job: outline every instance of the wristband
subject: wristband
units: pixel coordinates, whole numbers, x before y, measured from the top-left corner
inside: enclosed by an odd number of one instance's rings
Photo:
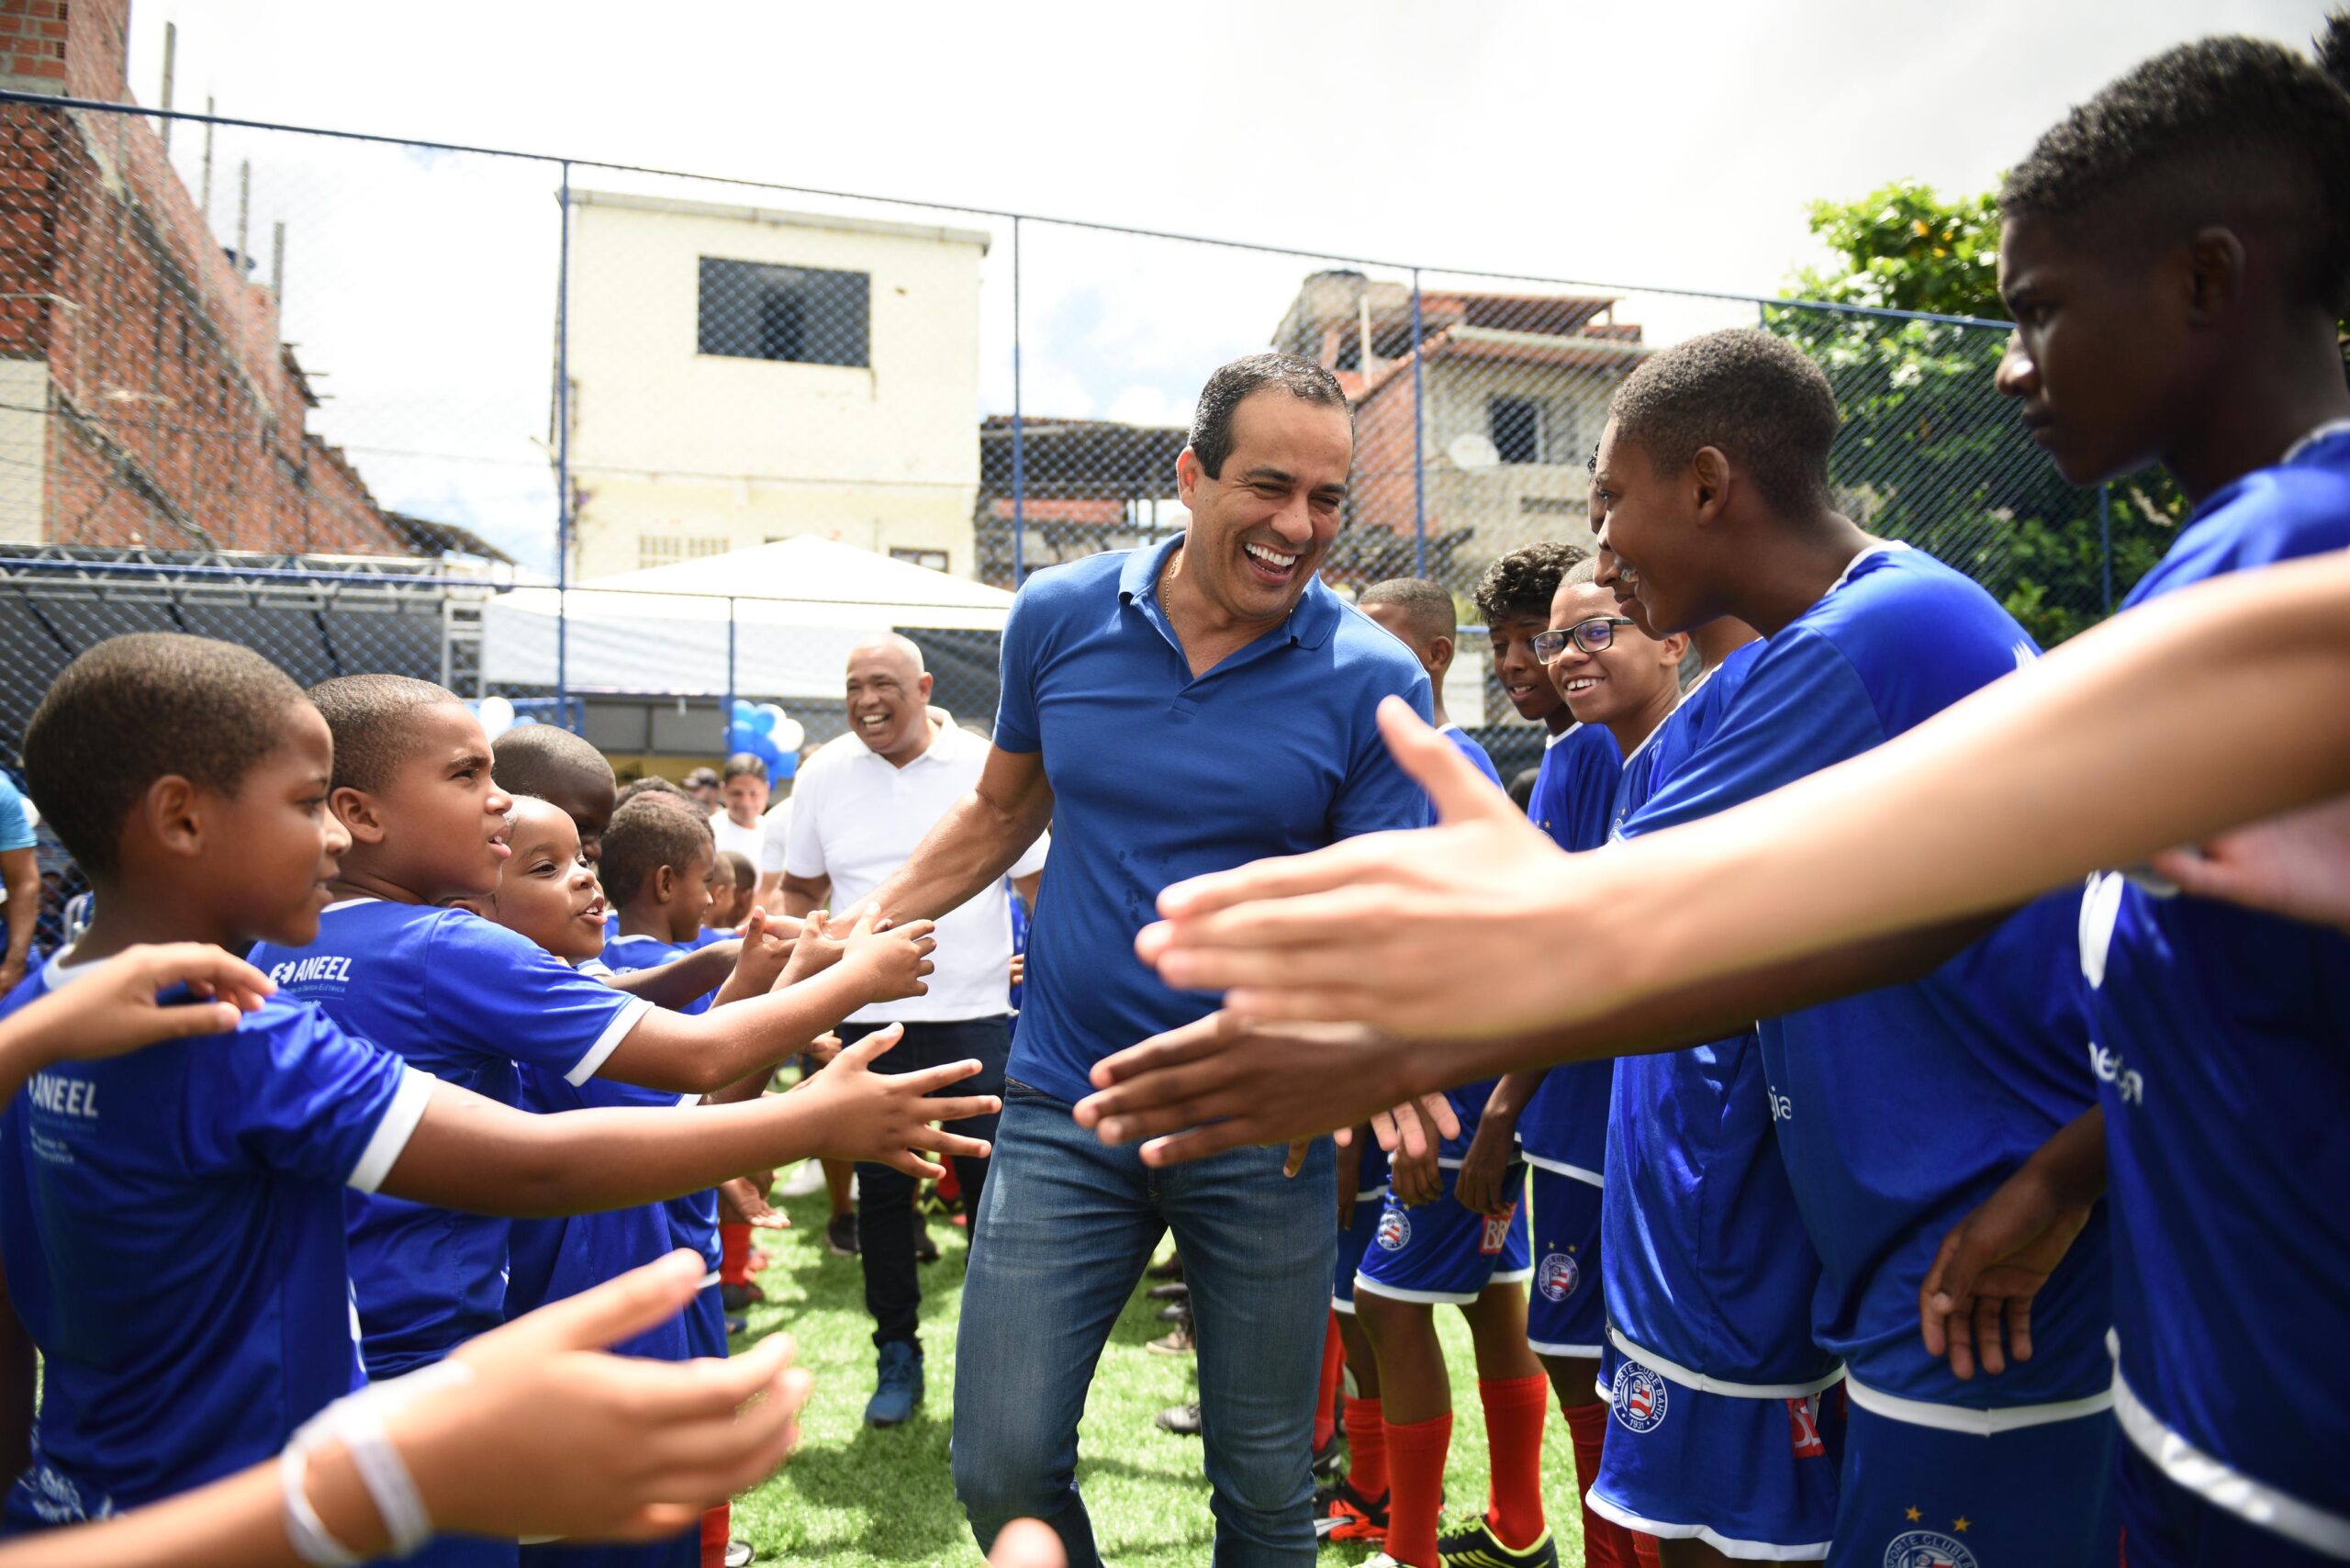
[[[297,1554],[316,1568],[347,1568],[363,1561],[327,1533],[308,1502],[303,1483],[308,1455],[324,1442],[338,1441],[344,1447],[389,1539],[388,1555],[406,1558],[429,1541],[434,1532],[429,1512],[407,1466],[384,1428],[384,1417],[440,1389],[471,1383],[473,1371],[462,1363],[442,1361],[387,1382],[372,1384],[333,1402],[297,1430],[280,1460],[285,1484],[287,1535]]]

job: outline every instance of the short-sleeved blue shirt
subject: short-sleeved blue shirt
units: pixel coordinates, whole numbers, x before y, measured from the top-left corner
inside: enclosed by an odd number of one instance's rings
[[[5,774],[0,774],[0,853],[34,847],[36,839],[24,796]]]
[[[1625,763],[1614,734],[1600,724],[1577,724],[1548,743],[1528,802],[1529,819],[1564,849],[1576,853],[1598,848],[1606,843],[1612,807]],[[1615,1062],[1602,1060],[1554,1065],[1519,1115],[1517,1136],[1528,1162],[1595,1185],[1601,1182]]]
[[[2098,1212],[2033,1304],[2034,1356],[1995,1379],[1964,1382],[1921,1347],[1917,1294],[1942,1236],[2092,1102],[2074,912],[2077,896],[2037,900],[1927,977],[1762,1021],[1759,1030],[1778,1144],[1822,1268],[1812,1322],[1817,1341],[1845,1358],[1859,1402],[1871,1391],[1917,1402],[1981,1408],[2101,1399],[2110,1378],[2102,1343],[2109,1315],[2106,1219]],[[2029,636],[1982,588],[1922,552],[1897,546],[1862,555],[1827,596],[1766,642],[1712,733],[1623,826],[1628,837],[1720,812],[1881,745],[2035,656]]]
[[[288,994],[314,1002],[338,1024],[439,1078],[509,1105],[521,1106],[518,1073],[524,1065],[577,1082],[587,1081],[651,1006],[579,972],[522,936],[466,912],[367,899],[335,904],[322,913],[318,939],[298,951],[261,944],[249,957]],[[509,1220],[462,1214],[381,1195],[353,1195],[349,1201],[351,1267],[369,1373],[381,1380],[428,1363],[503,1319]]]
[[[2096,879],[2081,905],[2081,957],[2091,986],[2092,1056],[2104,1109],[2116,1239],[2114,1314],[2123,1431],[2151,1456],[2181,1440],[2202,1457],[2198,1490],[2282,1515],[2320,1511],[2332,1519],[2296,1531],[2305,1542],[2350,1547],[2350,1146],[2341,1125],[2350,1096],[2350,940],[2342,931],[2205,898],[2158,896],[2113,875]],[[2131,594],[2131,608],[2207,580],[2350,548],[2350,427],[2315,436],[2283,463],[2245,476],[2206,498],[2166,555]]]
[[[185,1491],[273,1457],[304,1420],[361,1383],[345,1251],[344,1193],[373,1190],[392,1168],[423,1111],[432,1081],[339,1028],[314,1006],[276,997],[222,1035],[164,1042],[111,1059],[62,1063],[39,1073],[0,1112],[0,1243],[15,1311],[47,1360],[32,1466],[7,1498],[10,1530],[104,1517]],[[0,1006],[4,1016],[72,978],[54,961],[28,978]]]
[[[1135,956],[1133,942],[1168,884],[1263,857],[1298,854],[1357,834],[1424,825],[1426,796],[1388,754],[1374,720],[1380,700],[1403,695],[1425,719],[1431,713],[1430,684],[1409,650],[1315,579],[1285,622],[1196,678],[1159,603],[1156,585],[1181,536],[1148,550],[1108,553],[1037,573],[1021,588],[1002,634],[1002,696],[993,741],[1007,753],[1039,753],[1055,798],[1053,857],[1030,935],[1027,985],[1008,1076],[1071,1103],[1091,1092],[1088,1073],[1100,1058],[1205,1015],[1214,999],[1169,989]]]

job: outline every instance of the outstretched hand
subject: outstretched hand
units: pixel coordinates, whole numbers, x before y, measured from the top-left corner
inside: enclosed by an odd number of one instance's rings
[[[998,1113],[1002,1102],[995,1095],[931,1099],[937,1091],[977,1075],[983,1064],[973,1058],[901,1074],[876,1073],[872,1064],[902,1037],[903,1025],[891,1024],[843,1048],[834,1061],[794,1092],[821,1102],[822,1117],[821,1158],[884,1164],[918,1178],[937,1179],[946,1170],[924,1154],[984,1159],[990,1152],[990,1142],[944,1131],[938,1125]]]
[[[2221,834],[2201,846],[2170,850],[2153,857],[2152,868],[2188,894],[2231,902],[2310,923],[2350,927],[2350,795]]]
[[[1301,856],[1271,859],[1171,885],[1158,898],[1161,919],[1137,935],[1136,952],[1176,989],[1222,991],[1228,1012],[1260,1020],[1348,1020],[1430,1038],[1508,1033],[1552,1021],[1561,994],[1555,930],[1527,916],[1529,877],[1566,868],[1563,854],[1449,742],[1398,699],[1382,703],[1378,718],[1387,744],[1404,771],[1425,787],[1438,808],[1438,827],[1362,835]]]
[[[241,1014],[257,1009],[277,988],[262,971],[214,946],[194,943],[131,946],[87,970],[73,981],[34,1000],[0,1025],[6,1036],[19,1039],[42,1060],[93,1059],[119,1055],[169,1039],[233,1031]],[[184,987],[190,998],[165,1002],[162,993]]]

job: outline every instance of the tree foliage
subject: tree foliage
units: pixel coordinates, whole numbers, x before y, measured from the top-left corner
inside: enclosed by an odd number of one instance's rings
[[[1789,292],[1806,300],[1975,320],[1928,320],[1783,305],[1765,310],[1765,325],[1798,342],[1826,367],[1845,417],[1830,470],[1841,505],[1871,532],[1910,542],[1982,581],[2042,643],[2052,644],[2098,621],[2110,609],[2099,493],[2069,487],[2023,433],[2015,410],[1992,384],[2008,336],[1995,284],[1998,219],[1991,195],[1944,200],[1928,185],[1900,181],[1852,203],[1815,202],[1809,227],[1833,255],[1830,264],[1795,272]],[[2151,474],[2112,486],[2108,498],[2112,602],[2161,556],[2186,509],[2167,479]]]

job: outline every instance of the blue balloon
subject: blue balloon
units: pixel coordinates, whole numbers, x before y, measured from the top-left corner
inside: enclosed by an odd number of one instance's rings
[[[770,763],[770,782],[789,780],[795,777],[800,761],[798,752],[783,752],[778,749],[778,756]]]
[[[753,736],[753,744],[748,749],[767,766],[770,778],[774,778],[781,766],[784,755],[776,745],[770,737],[763,733]]]
[[[785,720],[785,711],[780,706],[773,703],[762,703],[755,709],[752,726],[761,734],[773,735],[778,725]]]
[[[738,722],[728,725],[725,737],[725,749],[729,754],[746,753],[756,755],[758,745],[766,739],[742,722]]]
[[[745,699],[733,699],[729,717],[732,723],[738,725],[748,725],[755,710],[755,706]]]

